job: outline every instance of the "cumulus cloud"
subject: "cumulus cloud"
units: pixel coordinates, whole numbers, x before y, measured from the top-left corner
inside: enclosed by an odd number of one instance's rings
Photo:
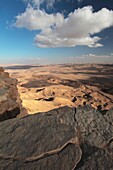
[[[34,39],[37,47],[73,47],[79,45],[85,45],[89,47],[99,47],[103,45],[98,42],[102,39],[98,36],[93,36],[93,35],[102,31],[102,30],[110,27],[113,26],[113,11],[105,8],[103,8],[97,12],[94,12],[92,7],[88,6],[81,8],[76,9],[75,11],[70,13],[65,19],[63,15],[63,14],[58,13],[54,14],[48,14],[44,11],[39,9],[35,9],[31,6],[29,5],[24,13],[21,14],[16,17],[16,21],[13,26],[24,28],[31,30],[41,30],[41,32],[40,33],[36,35]]]
[[[23,28],[23,27],[30,30],[44,30],[45,28],[49,28],[55,24],[57,25],[57,23],[59,24],[62,19],[63,21],[63,16],[59,13],[58,13],[55,15],[51,14],[47,14],[46,12],[39,9],[35,9],[34,11],[34,9],[31,5],[27,5],[29,6],[27,7],[25,12],[20,15],[19,14],[16,18],[16,23],[15,21],[14,26],[21,28]]]

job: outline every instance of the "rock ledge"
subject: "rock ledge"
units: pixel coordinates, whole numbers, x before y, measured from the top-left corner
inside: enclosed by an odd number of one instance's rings
[[[30,115],[23,118],[17,118],[8,120],[0,123],[0,169],[3,170],[19,169],[22,170],[32,170],[36,169],[45,170],[59,170],[57,169],[64,170],[93,170],[100,169],[105,170],[107,169],[112,170],[113,166],[113,125],[111,120],[113,120],[113,109],[107,112],[103,116],[101,113],[90,106],[86,105],[87,106],[76,108],[78,109],[73,108],[65,107],[53,110],[46,113],[39,113],[34,115]]]

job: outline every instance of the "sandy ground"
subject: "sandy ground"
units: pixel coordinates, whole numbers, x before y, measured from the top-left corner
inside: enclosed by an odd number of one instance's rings
[[[90,104],[94,107],[97,108],[103,112],[107,110],[113,106],[113,65],[98,65],[94,64],[86,65],[77,65],[73,64],[67,65],[58,65],[36,66],[7,66],[6,71],[10,73],[11,77],[18,79],[18,87],[21,98],[23,102],[23,105],[27,110],[29,114],[33,114],[39,112],[43,112],[67,105],[71,107],[77,107],[80,105]]]

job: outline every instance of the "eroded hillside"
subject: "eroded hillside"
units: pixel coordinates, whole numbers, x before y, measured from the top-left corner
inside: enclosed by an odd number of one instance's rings
[[[23,102],[23,106],[27,109],[28,113],[31,114],[39,112],[47,111],[64,106],[78,107],[80,105],[82,106],[87,104],[91,104],[95,108],[101,110],[101,111],[108,110],[113,106],[113,65],[76,65],[72,64],[68,65],[58,65],[36,66],[19,66],[7,67],[7,71],[9,72],[11,76],[18,79],[18,87],[21,98]]]

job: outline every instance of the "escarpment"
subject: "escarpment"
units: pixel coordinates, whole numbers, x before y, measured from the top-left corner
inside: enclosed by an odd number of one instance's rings
[[[8,119],[13,118],[20,114],[22,110],[21,99],[20,99],[17,87],[17,80],[12,78],[10,78],[9,73],[5,72],[3,68],[1,66],[0,69],[0,121],[2,121]]]

